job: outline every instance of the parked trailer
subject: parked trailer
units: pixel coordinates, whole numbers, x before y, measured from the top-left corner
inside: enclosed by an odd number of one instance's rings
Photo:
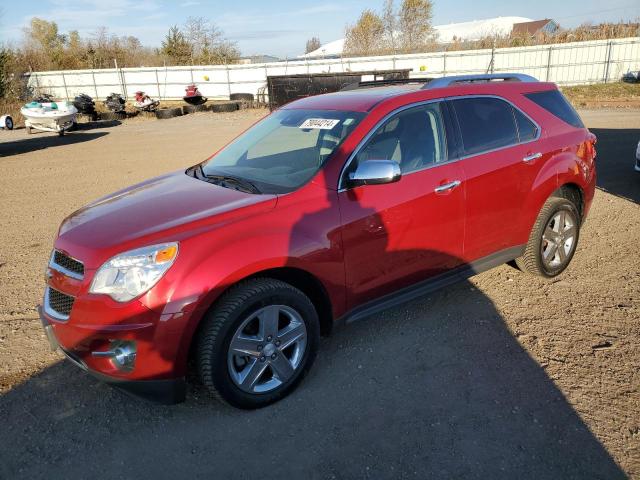
[[[410,69],[397,69],[393,70],[366,71],[337,73],[317,73],[288,75],[268,76],[267,81],[269,101],[269,108],[273,110],[285,104],[300,98],[338,91],[349,85],[370,81],[409,79]]]

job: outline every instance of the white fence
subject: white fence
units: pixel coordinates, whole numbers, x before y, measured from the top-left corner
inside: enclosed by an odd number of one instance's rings
[[[161,99],[181,99],[188,83],[197,83],[203,95],[216,99],[228,98],[231,93],[256,93],[265,86],[267,76],[276,75],[398,69],[412,69],[411,77],[434,77],[463,74],[511,72],[527,73],[540,79],[566,85],[616,81],[629,70],[640,70],[640,37],[621,39],[581,42],[525,47],[385,56],[292,61],[258,64],[219,66],[155,67],[37,72],[30,74],[28,82],[33,89],[50,94],[57,98],[71,99],[81,92],[102,99],[114,91],[130,97],[139,89]]]

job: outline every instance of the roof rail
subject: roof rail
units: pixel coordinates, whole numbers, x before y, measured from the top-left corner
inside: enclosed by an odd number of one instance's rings
[[[501,80],[507,82],[511,81],[520,82],[539,82],[536,78],[526,74],[514,73],[500,73],[496,74],[482,74],[470,75],[448,76],[437,78],[430,81],[421,88],[426,89],[443,88],[458,83],[490,82],[494,80]]]
[[[393,79],[387,79],[379,80],[363,81],[355,82],[344,85],[339,91],[345,91],[354,90],[360,88],[374,87],[378,86],[399,85],[414,83],[422,83],[433,79],[411,78],[397,78]]]

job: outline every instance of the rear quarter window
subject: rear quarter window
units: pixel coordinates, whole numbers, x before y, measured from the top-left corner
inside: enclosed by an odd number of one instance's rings
[[[571,125],[577,128],[584,128],[584,125],[574,108],[572,106],[560,91],[556,90],[547,90],[549,91],[536,92],[524,94],[527,98],[546,110],[558,118]]]

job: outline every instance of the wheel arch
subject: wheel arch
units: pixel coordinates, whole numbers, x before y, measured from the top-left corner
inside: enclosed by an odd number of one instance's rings
[[[298,267],[280,266],[260,270],[236,279],[216,294],[212,301],[200,308],[200,313],[186,333],[187,337],[182,339],[183,353],[179,355],[180,361],[188,362],[193,355],[195,342],[204,316],[210,309],[214,308],[227,291],[239,283],[254,278],[271,278],[283,281],[299,289],[309,298],[316,309],[320,323],[320,331],[322,336],[328,336],[332,331],[334,322],[333,307],[329,294],[324,284],[319,278],[308,271]]]
[[[570,182],[562,185],[557,189],[553,192],[552,196],[562,197],[572,201],[577,208],[580,216],[581,223],[584,217],[585,197],[583,189],[576,183]]]

